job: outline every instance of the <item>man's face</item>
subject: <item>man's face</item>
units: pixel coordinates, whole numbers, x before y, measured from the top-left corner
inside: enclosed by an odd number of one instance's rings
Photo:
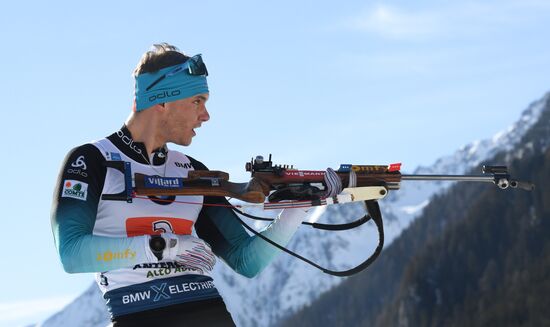
[[[208,121],[210,117],[206,108],[205,104],[208,99],[209,95],[206,93],[187,98],[178,100],[172,102],[164,103],[167,110],[166,119],[164,123],[167,142],[172,142],[176,144],[186,146],[191,144],[192,138],[196,135],[194,129],[200,127],[202,123]]]

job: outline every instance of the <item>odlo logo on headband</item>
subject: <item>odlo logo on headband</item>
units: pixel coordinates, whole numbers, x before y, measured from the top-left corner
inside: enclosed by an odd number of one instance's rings
[[[172,91],[165,91],[161,93],[156,94],[149,97],[149,101],[152,102],[158,99],[160,99],[177,96],[181,94],[181,91],[179,90],[174,90]]]

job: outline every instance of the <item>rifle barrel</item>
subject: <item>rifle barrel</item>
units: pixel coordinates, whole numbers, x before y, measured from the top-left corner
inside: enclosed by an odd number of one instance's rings
[[[462,181],[483,182],[488,182],[495,183],[495,176],[471,175],[402,175],[402,180],[414,180],[421,181],[423,180],[428,181],[437,180],[458,181]]]

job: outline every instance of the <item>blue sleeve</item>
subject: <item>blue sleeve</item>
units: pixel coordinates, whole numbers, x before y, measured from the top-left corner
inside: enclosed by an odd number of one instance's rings
[[[262,271],[278,254],[280,250],[257,236],[250,236],[236,218],[236,214],[228,207],[208,206],[208,204],[229,204],[225,198],[217,197],[205,197],[205,203],[195,227],[198,236],[206,241],[211,245],[213,252],[238,273],[247,277],[252,278]],[[285,247],[298,228],[305,217],[305,212],[300,209],[284,210],[279,217],[262,231],[261,234]]]
[[[113,238],[93,235],[98,205],[107,169],[102,164],[105,160],[97,148],[90,143],[73,149],[66,157],[58,177],[53,199],[51,215],[51,223],[55,244],[65,271],[72,273],[105,271],[132,266],[139,263],[152,261],[146,249],[148,236]]]

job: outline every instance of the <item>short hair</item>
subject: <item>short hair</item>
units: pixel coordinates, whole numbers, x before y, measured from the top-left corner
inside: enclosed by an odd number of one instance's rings
[[[190,57],[186,55],[175,46],[165,42],[158,44],[154,44],[149,51],[145,52],[133,72],[133,76],[136,77],[141,74],[146,73],[154,73],[164,68],[183,63],[189,59]]]

